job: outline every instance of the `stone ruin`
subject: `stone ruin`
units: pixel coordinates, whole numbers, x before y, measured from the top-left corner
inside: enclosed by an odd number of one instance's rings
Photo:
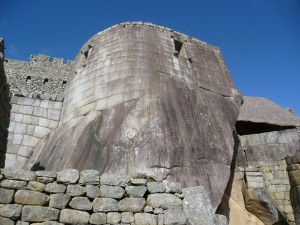
[[[29,62],[1,58],[0,65],[1,84],[0,88],[1,118],[0,154],[3,163],[6,154],[5,167],[0,176],[0,222],[15,224],[77,224],[81,223],[88,224],[122,223],[123,211],[119,209],[91,213],[94,200],[108,197],[99,190],[93,198],[88,195],[88,184],[83,183],[77,184],[86,191],[70,198],[58,212],[49,202],[29,203],[28,196],[42,195],[50,201],[57,194],[68,195],[66,188],[60,192],[52,191],[60,185],[74,185],[78,182],[62,181],[55,175],[73,169],[76,173],[93,170],[99,178],[93,187],[100,190],[105,185],[112,191],[114,185],[99,182],[102,176],[112,176],[145,180],[142,187],[152,182],[167,189],[168,184],[181,184],[184,193],[191,193],[184,198],[179,190],[177,198],[184,202],[196,196],[209,196],[189,204],[197,204],[190,213],[182,205],[171,208],[184,217],[177,218],[174,212],[168,221],[168,208],[148,204],[150,193],[149,187],[141,197],[146,203],[137,211],[127,211],[134,214],[132,218],[142,216],[142,220],[136,219],[127,223],[144,224],[228,224],[234,225],[287,224],[300,224],[300,179],[299,168],[300,136],[300,119],[289,110],[283,109],[267,99],[252,97],[243,97],[234,86],[219,49],[203,42],[167,28],[147,23],[133,22],[116,25],[95,35],[81,48],[74,62],[55,58],[52,62],[49,56],[42,55],[32,56]],[[71,222],[60,217],[73,217],[77,212],[85,218],[84,222]],[[47,219],[33,216],[39,212],[55,212],[55,216]],[[89,209],[80,209],[82,202],[73,198],[82,198],[85,206],[92,205]],[[18,209],[17,217],[6,212],[14,207]],[[106,218],[104,223],[91,219],[101,215]],[[205,215],[198,212],[207,212],[204,203],[211,206],[211,212]],[[29,180],[24,180],[18,173],[34,176]],[[12,196],[10,201],[1,199],[1,194]],[[125,196],[133,197],[122,186]],[[125,186],[134,187],[139,185],[128,182]],[[111,216],[117,217],[116,222],[109,222]],[[197,193],[187,191],[196,186]],[[53,174],[46,179],[41,174]],[[164,198],[159,191],[162,203]],[[17,200],[20,194],[23,200]]]

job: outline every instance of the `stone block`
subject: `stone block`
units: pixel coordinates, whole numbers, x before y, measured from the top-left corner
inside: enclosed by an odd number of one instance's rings
[[[15,224],[14,221],[11,220],[7,218],[0,216],[0,224],[3,225],[1,224],[6,225],[14,225]]]
[[[118,211],[118,204],[117,200],[110,198],[95,198],[92,203],[93,207],[93,212],[103,212]]]
[[[29,222],[17,221],[16,225],[29,225]]]
[[[16,145],[20,145],[22,143],[23,135],[19,134],[13,134],[13,138],[12,143]]]
[[[38,125],[42,127],[46,127],[45,128],[49,127],[50,121],[49,119],[45,118],[39,118],[39,124]]]
[[[134,221],[134,216],[132,212],[122,212],[121,217],[121,222],[124,223],[133,223]]]
[[[51,194],[50,196],[50,200],[49,205],[50,207],[55,208],[61,209],[65,208],[69,201],[70,201],[71,197],[70,195],[66,194]]]
[[[16,220],[20,217],[22,210],[22,206],[17,204],[0,204],[0,216],[6,217],[11,219]]]
[[[147,185],[147,187],[150,193],[162,193],[166,191],[165,185],[161,182],[148,182]]]
[[[43,183],[50,183],[54,181],[54,178],[46,177],[37,177],[37,181]]]
[[[49,128],[54,129],[58,127],[59,123],[58,121],[50,120],[49,127]]]
[[[90,218],[90,217],[89,213],[76,210],[66,209],[62,209],[60,215],[59,222],[70,224],[86,224],[89,222]]]
[[[186,223],[186,217],[184,211],[181,209],[169,209],[164,212],[164,224],[167,225],[175,225],[173,224],[181,225],[185,225]]]
[[[154,210],[154,214],[163,214],[164,212],[165,211],[161,208],[155,208]]]
[[[164,180],[163,182],[166,188],[166,193],[181,193],[182,191],[181,183],[175,182],[171,182],[167,180]],[[235,176],[236,178],[238,174],[244,174],[241,172],[237,172],[236,174],[235,172]]]
[[[32,147],[24,146],[20,146],[18,150],[18,153],[16,153],[20,156],[22,156],[28,158],[30,157],[33,151],[33,148]]]
[[[247,182],[247,188],[249,189],[264,188],[264,186],[262,182]]]
[[[124,196],[125,192],[123,188],[118,186],[111,186],[105,185],[101,185],[100,188],[100,196],[105,198],[109,198],[120,199]]]
[[[27,184],[27,182],[26,181],[22,181],[14,180],[4,179],[6,180],[2,180],[0,186],[4,188],[11,189],[25,189],[25,188]]]
[[[27,125],[27,135],[32,136],[33,136],[35,127],[35,125]]]
[[[60,210],[51,208],[38,206],[24,206],[23,209],[21,219],[22,217],[22,221],[29,222],[39,222],[50,221],[54,221],[58,220],[59,211]]]
[[[27,186],[27,190],[28,189],[32,191],[43,192],[45,189],[46,185],[42,183],[35,181],[30,181]]]
[[[66,189],[66,186],[64,184],[52,183],[48,183],[45,188],[45,192],[50,193],[64,193]]]
[[[17,104],[20,105],[27,105],[31,106],[33,103],[34,99],[30,98],[26,98],[20,97],[19,96]]]
[[[79,185],[68,185],[67,187],[67,191],[66,193],[72,196],[82,196],[86,193],[86,189],[83,187]]]
[[[49,109],[48,108],[48,113],[47,118],[53,120],[59,121],[60,119],[60,112],[59,110]]]
[[[107,215],[107,223],[110,224],[116,224],[120,223],[121,219],[121,213],[115,212],[108,212]]]
[[[4,204],[8,204],[12,202],[13,200],[14,195],[14,191],[13,190],[9,190],[2,188],[0,188],[0,203]]]
[[[133,185],[146,185],[147,183],[147,179],[139,178],[130,178],[130,183]]]
[[[26,115],[32,115],[33,111],[33,107],[32,106],[20,105],[19,106],[18,112]]]
[[[125,188],[127,195],[128,193],[129,197],[134,197],[132,198],[139,197],[143,197],[145,193],[147,190],[148,189],[144,186],[128,186]]]
[[[42,171],[38,171],[34,172],[36,173],[36,176],[43,177],[45,177],[56,178],[57,174],[57,172],[53,171],[46,171],[40,170]]]
[[[14,121],[19,123],[23,121],[23,116],[25,115],[17,113],[16,112],[14,119]]]
[[[57,178],[57,182],[66,183],[68,183],[73,184],[77,182],[79,178],[79,174],[78,170],[74,169],[67,169],[63,170],[59,172],[58,173]]]
[[[50,199],[49,196],[43,193],[30,191],[24,190],[18,190],[15,195],[15,202],[19,204],[26,205],[40,205],[42,206],[47,205]]]
[[[30,181],[34,181],[36,178],[36,176],[34,172],[26,170],[21,169],[5,168],[6,169],[2,169],[2,174],[8,179],[17,180]]]
[[[22,120],[23,123],[30,125],[38,125],[39,123],[39,117],[32,116],[28,115],[24,115],[23,119]]]
[[[93,213],[90,218],[90,223],[93,224],[97,224],[95,225],[102,224],[106,224],[107,222],[107,217],[106,213]]]
[[[129,177],[123,175],[115,174],[108,174],[104,173],[106,174],[102,174],[100,178],[100,184],[103,185],[120,186],[124,187],[127,186],[130,180]]]
[[[72,198],[69,204],[69,206],[73,208],[74,209],[83,210],[87,211],[92,210],[92,205],[88,198],[86,197],[76,197]]]
[[[100,174],[98,170],[85,170],[81,172],[80,175],[79,183],[82,184],[99,184],[100,180]]]
[[[136,213],[134,216],[135,220],[135,224],[138,225],[157,225],[157,215],[155,215],[147,213]]]
[[[182,207],[182,200],[179,198],[171,194],[150,194],[147,199],[147,204],[154,208],[161,208],[165,209],[178,208]]]
[[[22,123],[16,123],[14,129],[14,133],[17,134],[25,135],[27,132],[27,125]]]
[[[146,202],[144,198],[123,198],[119,203],[119,211],[126,212],[142,212],[144,207],[146,204]]]
[[[16,155],[18,152],[20,145],[18,145],[8,142],[7,147],[7,153],[14,154]]]
[[[183,209],[187,218],[188,223],[192,225],[215,225],[214,220],[214,211],[211,205],[209,197],[207,191],[205,187],[199,186],[198,187],[194,187],[188,188],[183,189],[184,200],[183,201]]]
[[[32,136],[24,135],[22,141],[22,145],[28,146],[31,147],[35,147],[40,140],[39,138]]]
[[[86,185],[86,196],[89,198],[95,198],[99,196],[99,191],[100,191],[99,187],[92,185]]]
[[[40,117],[42,116],[42,109],[38,107],[34,107],[33,112],[33,116]]]

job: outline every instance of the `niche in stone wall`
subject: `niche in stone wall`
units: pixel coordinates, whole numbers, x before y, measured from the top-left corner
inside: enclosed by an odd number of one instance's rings
[[[31,76],[27,76],[26,81],[26,82],[30,82],[31,80]]]
[[[186,57],[186,53],[184,43],[178,40],[174,39],[173,38],[174,44],[174,56],[178,57],[179,56]]]
[[[47,78],[45,78],[43,84],[45,84],[49,82],[49,79]]]
[[[67,83],[67,81],[63,81],[62,84],[62,86],[65,86]]]

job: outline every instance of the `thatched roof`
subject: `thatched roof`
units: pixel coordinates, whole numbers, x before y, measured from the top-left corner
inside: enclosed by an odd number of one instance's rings
[[[243,121],[257,123],[264,123],[276,125],[281,126],[291,126],[300,127],[300,118],[298,117],[292,112],[287,109],[282,108],[273,102],[267,99],[259,97],[248,97],[244,96],[244,102],[240,109],[240,113],[237,121]]]

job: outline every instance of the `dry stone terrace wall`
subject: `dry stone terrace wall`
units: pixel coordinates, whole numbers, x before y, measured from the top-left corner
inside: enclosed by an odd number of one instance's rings
[[[9,119],[10,109],[11,107],[9,103],[10,100],[9,95],[9,86],[7,85],[7,81],[6,76],[3,65],[4,59],[4,42],[3,38],[0,37],[0,168],[4,167],[5,160],[5,156],[7,145],[8,129],[7,129],[9,125]]]
[[[55,101],[49,100],[45,100],[22,97],[12,96],[11,101],[12,108],[11,110],[9,130],[8,141],[8,145],[5,164],[5,167],[23,168],[28,159],[31,155],[35,146],[48,134],[54,129],[58,126],[62,106],[62,102]]]
[[[38,98],[55,100],[62,101],[63,97],[63,93],[68,79],[73,62],[69,61],[65,64],[62,59],[58,58],[54,58],[52,62],[50,60],[50,56],[44,55],[32,55],[30,61],[30,62],[8,59],[4,64],[6,73],[8,78],[8,82],[12,93],[19,96],[24,96],[32,98]]]
[[[0,177],[0,224],[11,225],[52,225],[75,224],[112,224],[153,225],[189,224],[194,225],[227,225],[226,217],[214,214],[208,195],[204,187],[197,187],[182,189],[180,183],[172,183],[165,181],[156,181],[142,173],[133,178],[123,176],[108,174],[99,175],[99,171],[93,170],[87,170],[80,173],[74,169],[67,169],[59,172],[41,171],[34,172],[22,170],[2,169]]]

